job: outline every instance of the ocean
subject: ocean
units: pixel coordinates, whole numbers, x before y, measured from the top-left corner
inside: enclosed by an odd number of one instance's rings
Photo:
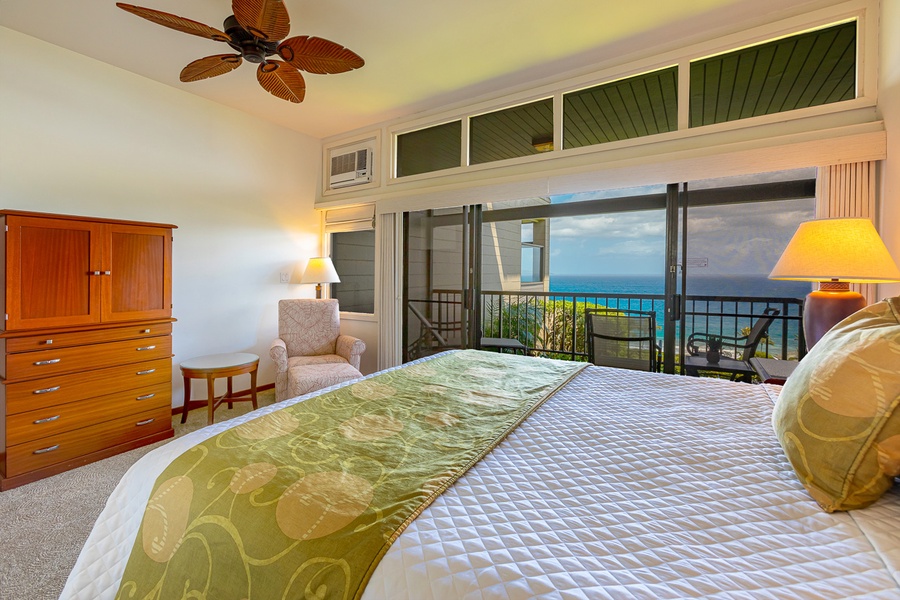
[[[687,291],[688,296],[729,296],[747,300],[734,303],[704,302],[694,306],[695,312],[751,314],[759,314],[765,308],[764,304],[751,305],[752,298],[794,298],[802,300],[813,289],[810,282],[774,281],[763,275],[743,275],[725,276],[703,275],[699,276],[688,276]],[[616,275],[550,275],[550,292],[574,294],[612,294],[662,295],[664,291],[664,276]],[[689,316],[687,324],[687,332],[700,331],[731,336],[741,335],[741,329],[750,326],[755,319],[750,317],[732,318],[708,318],[699,316],[692,320]],[[664,307],[662,300],[641,300],[639,306],[624,299],[619,307],[656,312],[658,339],[663,340],[663,330]],[[768,331],[773,355],[779,355],[775,350],[780,347],[785,333],[780,321],[775,321]],[[799,321],[788,321],[787,337],[789,348],[797,349],[799,342]],[[792,306],[790,314],[796,315],[797,308]]]
[[[765,275],[741,275],[727,276],[701,275],[688,277],[687,290],[688,295],[752,297],[804,298],[812,289],[811,284],[807,282],[769,280]],[[611,294],[664,294],[664,278],[661,274],[657,276],[635,275],[550,275],[550,291],[555,292]]]

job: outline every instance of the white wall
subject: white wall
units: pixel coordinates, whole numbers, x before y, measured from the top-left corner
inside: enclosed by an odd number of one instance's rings
[[[274,382],[274,367],[268,356],[268,347],[277,333],[277,300],[286,297],[314,297],[314,287],[279,283],[279,271],[292,271],[292,281],[299,281],[297,270],[308,257],[318,255],[320,245],[319,218],[313,207],[321,158],[320,141],[268,123],[185,92],[140,77],[5,28],[0,28],[0,208],[170,223],[175,224],[173,255],[174,352],[173,371],[173,405],[182,404],[182,383],[178,362],[202,354],[245,351],[261,355],[259,384]],[[195,382],[195,397],[205,398],[205,383]],[[237,390],[249,386],[249,375],[236,379]]]
[[[882,163],[880,232],[895,261],[900,265],[900,0],[882,0],[881,9],[879,84],[879,99],[878,106],[887,131],[887,159]],[[879,286],[879,297],[894,296],[900,295],[900,283]]]

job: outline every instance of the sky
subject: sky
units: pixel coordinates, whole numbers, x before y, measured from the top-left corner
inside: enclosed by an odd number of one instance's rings
[[[779,201],[689,208],[688,239],[688,273],[696,275],[768,275],[800,223],[814,217],[815,199]],[[664,271],[665,241],[665,210],[656,210],[550,219],[550,275],[662,275]],[[664,185],[646,188],[556,196],[551,198],[552,203],[575,202],[580,200],[664,192]],[[749,182],[746,178],[739,182],[727,182],[730,186]]]

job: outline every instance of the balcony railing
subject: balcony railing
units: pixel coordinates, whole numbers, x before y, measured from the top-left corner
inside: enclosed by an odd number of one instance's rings
[[[663,339],[664,296],[651,294],[606,294],[547,292],[513,292],[483,291],[481,298],[481,333],[483,337],[515,339],[524,344],[529,354],[572,360],[587,360],[587,351],[583,313],[585,308],[602,307],[656,312],[659,343]],[[803,300],[794,298],[753,298],[722,296],[689,296],[685,303],[685,333],[681,336],[680,323],[676,324],[676,352],[680,357],[681,340],[696,332],[735,337],[743,336],[767,307],[780,310],[757,350],[758,355],[784,359],[799,359],[806,353],[802,327]],[[410,300],[411,319],[429,324],[410,347],[411,357],[427,351],[460,346],[461,303],[459,290],[436,290],[430,300]]]

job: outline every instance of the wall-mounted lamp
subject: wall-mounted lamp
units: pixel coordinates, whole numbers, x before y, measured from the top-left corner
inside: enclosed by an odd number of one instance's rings
[[[812,347],[831,327],[851,314],[865,307],[866,301],[862,295],[849,289],[849,283],[878,283],[900,281],[900,271],[870,220],[866,218],[833,218],[808,221],[801,224],[770,274],[769,279],[820,282],[820,289],[811,292],[806,299],[804,309],[804,331],[808,348]]]
[[[299,283],[304,284],[316,283],[316,298],[321,300],[322,294],[322,284],[329,283],[340,283],[340,279],[335,269],[330,257],[315,257],[310,259]]]
[[[541,136],[537,136],[533,137],[531,143],[534,149],[538,152],[548,152],[554,149],[553,139],[553,135],[545,135]]]

